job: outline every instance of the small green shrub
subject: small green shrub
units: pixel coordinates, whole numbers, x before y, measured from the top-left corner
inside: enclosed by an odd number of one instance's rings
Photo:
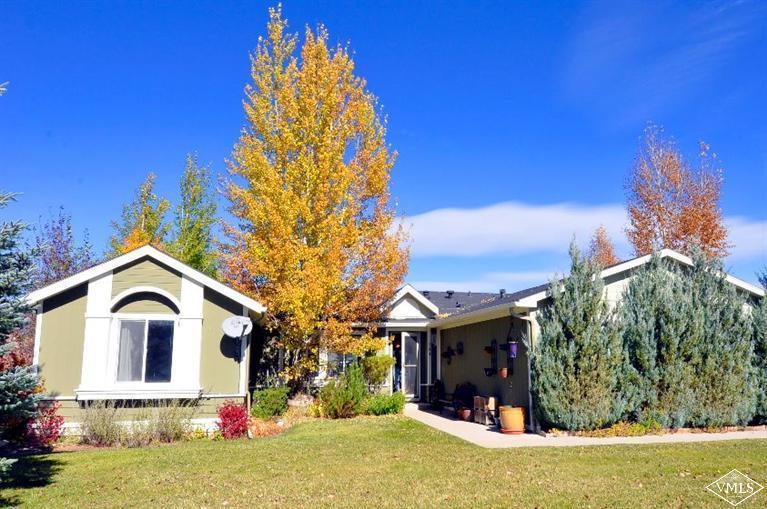
[[[363,358],[360,362],[363,371],[363,375],[367,383],[374,386],[381,385],[385,382],[395,361],[394,357],[387,355],[375,355]]]
[[[403,410],[405,402],[405,396],[401,392],[397,392],[390,395],[386,394],[376,394],[367,399],[365,403],[365,413],[369,415],[375,415],[400,414]]]
[[[267,419],[271,417],[283,415],[287,409],[287,403],[289,392],[289,387],[271,387],[254,391],[252,400],[251,415],[263,419]]]
[[[81,426],[81,441],[86,444],[97,446],[111,446],[119,444],[123,438],[124,430],[118,422],[117,415],[118,410],[112,403],[103,401],[91,402],[84,410]]]
[[[368,394],[367,387],[363,376],[361,367],[356,363],[348,366],[345,373],[337,380],[331,381],[320,390],[320,398],[325,415],[332,419],[353,417],[360,414],[363,403]]]

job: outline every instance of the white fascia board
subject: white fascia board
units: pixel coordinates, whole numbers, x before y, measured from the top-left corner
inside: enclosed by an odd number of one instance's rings
[[[390,302],[393,305],[402,298],[408,295],[412,296],[416,301],[434,313],[437,314],[439,310],[436,304],[435,304],[428,299],[409,283],[407,283],[402,287],[400,288]]]
[[[646,263],[651,259],[652,255],[646,255],[637,258],[604,270],[601,274],[602,279],[618,273],[635,268]],[[743,290],[760,297],[765,297],[765,291],[758,286],[738,278],[727,273],[723,273],[726,281]],[[671,249],[666,248],[658,252],[661,258],[670,258],[690,267],[694,264],[692,258]]]
[[[199,283],[210,288],[258,313],[263,313],[267,310],[262,304],[240,293],[151,246],[147,245],[107,261],[74,275],[30,293],[27,297],[27,303],[34,304],[40,302],[45,299],[97,277],[146,256],[174,269],[182,274]]]
[[[429,326],[432,322],[430,320],[416,319],[403,319],[401,320],[389,320],[382,323],[379,328],[383,327],[390,328],[425,328]]]

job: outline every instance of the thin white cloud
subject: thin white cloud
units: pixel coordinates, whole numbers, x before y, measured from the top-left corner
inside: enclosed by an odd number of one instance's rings
[[[626,251],[623,229],[627,221],[624,206],[614,204],[591,206],[566,203],[549,205],[537,205],[514,202],[506,202],[479,208],[443,208],[402,219],[402,223],[409,229],[413,243],[410,254],[414,257],[449,256],[473,257],[496,254],[514,255],[539,252],[565,253],[574,235],[581,245],[585,245],[600,224],[604,225],[620,251]]]
[[[619,127],[654,117],[667,108],[688,101],[700,87],[723,70],[739,51],[744,51],[746,41],[762,33],[766,10],[763,2],[729,2],[715,1],[681,9],[673,4],[643,3],[613,3],[595,2],[587,5],[580,17],[569,45],[563,85],[572,100]]]
[[[478,257],[496,255],[516,256],[540,253],[565,254],[574,235],[580,246],[586,247],[598,225],[604,225],[612,239],[619,256],[629,257],[631,250],[625,235],[627,218],[624,206],[615,204],[587,205],[569,203],[541,205],[512,202],[505,202],[478,208],[443,208],[400,219],[402,224],[409,229],[412,241],[411,256],[417,258],[446,256],[451,257]],[[728,261],[767,259],[767,220],[755,220],[740,216],[724,218],[729,231],[728,241],[732,246]],[[514,272],[505,274],[524,274]]]
[[[733,247],[727,261],[759,259],[767,262],[767,221],[753,221],[743,217],[735,216],[726,219],[726,223],[728,230],[728,240]]]

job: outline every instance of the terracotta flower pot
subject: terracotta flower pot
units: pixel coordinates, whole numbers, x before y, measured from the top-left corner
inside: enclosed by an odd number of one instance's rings
[[[509,434],[520,434],[524,433],[524,408],[522,407],[501,406],[499,410],[501,426],[501,432]]]
[[[464,421],[470,421],[472,417],[472,410],[468,408],[460,408],[457,413],[458,414],[458,418]]]
[[[508,368],[499,368],[498,373],[501,378],[507,378],[508,376]]]

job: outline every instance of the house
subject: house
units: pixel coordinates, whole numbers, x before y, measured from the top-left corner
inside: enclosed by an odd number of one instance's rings
[[[234,315],[249,316],[257,325],[266,310],[261,304],[191,268],[159,250],[147,245],[31,293],[28,299],[38,307],[34,362],[45,382],[48,397],[60,401],[66,421],[77,422],[84,406],[95,400],[117,400],[125,411],[161,400],[180,399],[198,402],[197,421],[209,426],[214,421],[217,406],[227,399],[245,401],[254,385],[260,352],[267,337],[258,325],[244,341],[222,334],[222,320]],[[386,390],[403,392],[409,400],[426,400],[439,379],[448,393],[465,381],[474,384],[481,395],[497,397],[501,404],[525,407],[529,427],[533,428],[529,360],[523,338],[534,348],[539,334],[536,317],[550,296],[548,283],[519,291],[491,293],[421,291],[406,283],[389,302],[385,320],[378,325],[378,334],[388,339],[384,352],[395,359]],[[601,272],[608,302],[617,303],[636,269],[651,260],[649,254],[608,267]],[[353,358],[322,351],[320,379],[332,374],[327,365],[345,366]],[[763,289],[727,274],[727,280],[753,299],[764,297]],[[659,255],[688,266],[693,260],[668,249]]]
[[[398,293],[384,327],[393,340],[388,349],[396,357],[393,379],[401,378],[400,386],[408,397],[415,400],[426,399],[435,381],[440,380],[447,392],[452,392],[459,383],[471,382],[482,396],[495,396],[501,404],[525,407],[528,427],[534,428],[528,353],[522,339],[529,338],[530,347],[535,348],[539,333],[537,315],[550,297],[548,282],[537,286],[511,293],[503,291],[491,294],[421,291],[407,285]],[[647,263],[652,256],[647,255],[619,263],[602,270],[605,298],[613,305],[618,302],[636,269]],[[763,298],[765,293],[761,288],[727,274],[726,279],[751,300]],[[658,255],[684,265],[692,265],[691,258],[665,248]],[[501,377],[501,368],[507,368],[507,378]]]
[[[119,402],[126,412],[158,400],[179,399],[196,401],[199,407],[195,417],[203,424],[213,423],[218,405],[228,399],[245,401],[248,390],[248,366],[250,342],[228,337],[222,333],[222,320],[234,315],[247,316],[257,324],[266,310],[261,304],[182,263],[154,247],[144,246],[33,292],[27,298],[37,309],[34,363],[44,382],[47,397],[60,402],[62,414],[67,422],[78,422],[84,406],[93,401],[110,400]]]

